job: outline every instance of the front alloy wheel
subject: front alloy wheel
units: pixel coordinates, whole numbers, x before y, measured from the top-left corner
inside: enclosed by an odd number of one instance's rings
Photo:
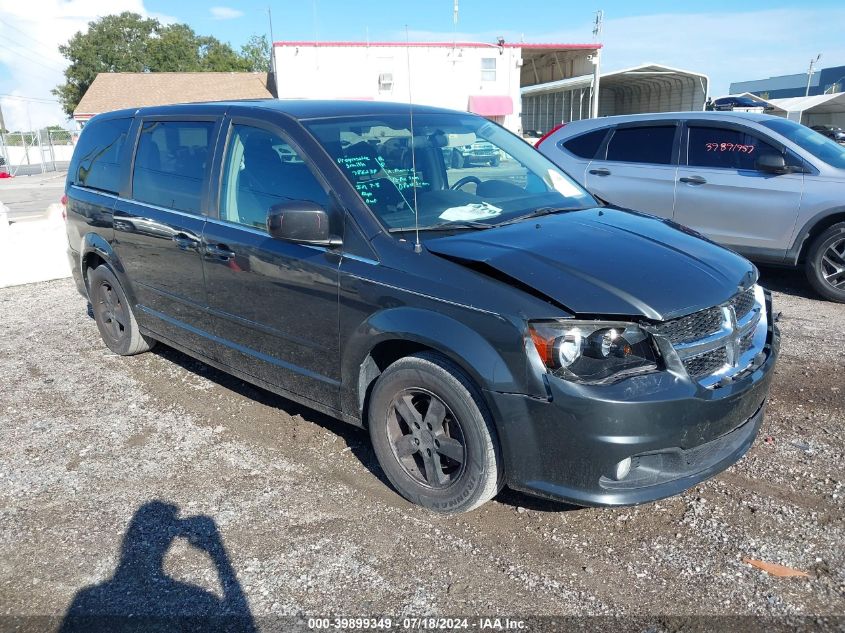
[[[434,488],[445,488],[460,477],[466,460],[463,434],[460,423],[445,403],[438,397],[424,389],[407,389],[398,394],[391,403],[387,421],[387,433],[394,455],[408,475],[424,485]]]
[[[443,513],[469,512],[492,498],[502,486],[503,476],[501,457],[496,432],[479,390],[462,370],[448,359],[433,352],[422,352],[395,361],[379,376],[370,394],[367,421],[374,451],[385,475],[402,496],[416,504]]]

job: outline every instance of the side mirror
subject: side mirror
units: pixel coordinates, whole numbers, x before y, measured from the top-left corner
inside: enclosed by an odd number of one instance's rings
[[[330,228],[329,214],[322,206],[310,201],[287,201],[275,205],[269,210],[267,218],[267,229],[271,237],[294,242],[314,245],[335,246],[341,243],[340,238],[331,235]]]
[[[759,155],[756,161],[755,166],[758,171],[774,174],[786,174],[788,171],[783,155],[771,152],[767,152]]]

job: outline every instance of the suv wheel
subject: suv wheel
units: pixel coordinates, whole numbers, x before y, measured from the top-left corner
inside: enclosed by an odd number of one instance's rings
[[[832,226],[819,235],[810,246],[805,264],[805,271],[810,283],[819,294],[832,301],[845,302],[845,221]]]
[[[433,353],[421,353],[395,361],[378,379],[371,395],[369,409],[369,430],[376,456],[387,477],[401,495],[412,502],[440,513],[466,512],[478,507],[496,495],[502,484],[502,469],[497,438],[488,413],[475,387],[459,368],[445,358]]]
[[[109,349],[118,355],[132,355],[147,351],[153,347],[155,341],[146,337],[141,334],[124,291],[112,271],[106,265],[100,265],[88,274],[88,292],[96,324],[103,340]]]

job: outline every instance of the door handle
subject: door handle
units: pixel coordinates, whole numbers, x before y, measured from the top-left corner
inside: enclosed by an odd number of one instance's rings
[[[230,261],[236,257],[236,253],[232,251],[224,244],[210,244],[206,243],[204,248],[206,257],[214,258],[223,261]]]
[[[611,175],[611,174],[610,170],[603,168],[596,168],[598,169],[593,169],[589,170],[590,174],[603,177]]]
[[[195,237],[193,237],[183,232],[180,232],[172,236],[172,239],[181,250],[196,249],[200,241]]]
[[[680,182],[692,185],[699,185],[706,184],[707,180],[702,177],[698,176],[693,176],[689,177],[683,177],[679,178]]]

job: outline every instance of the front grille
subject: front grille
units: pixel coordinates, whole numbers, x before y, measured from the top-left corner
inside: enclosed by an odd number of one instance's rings
[[[734,308],[737,320],[740,320],[748,314],[754,306],[755,304],[754,288],[752,287],[734,297],[730,302],[730,303]]]
[[[676,354],[675,362],[679,362],[691,379],[706,387],[716,387],[722,380],[740,374],[764,348],[767,323],[764,291],[758,286],[754,286],[737,294],[723,304],[652,326],[651,331],[668,342]]]
[[[682,344],[702,339],[720,329],[723,318],[721,309],[717,307],[704,310],[660,324],[656,326],[656,333],[667,338],[674,345]]]
[[[705,376],[709,376],[724,366],[728,362],[727,353],[724,346],[701,355],[690,358],[683,361],[684,366],[692,379],[697,380]]]
[[[752,330],[741,337],[739,346],[740,348],[740,352],[743,353],[747,352],[753,344],[753,339],[754,331]]]

